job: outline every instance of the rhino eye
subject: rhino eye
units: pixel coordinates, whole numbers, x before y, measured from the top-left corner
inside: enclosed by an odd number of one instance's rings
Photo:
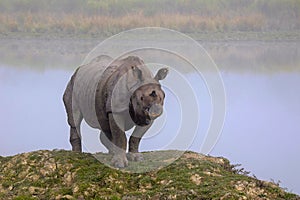
[[[142,101],[144,100],[143,96],[139,99]]]

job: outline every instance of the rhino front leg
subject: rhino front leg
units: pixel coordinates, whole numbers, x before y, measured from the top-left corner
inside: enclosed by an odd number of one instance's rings
[[[109,150],[109,154],[112,154],[113,153],[113,149],[111,148],[113,148],[111,138],[111,133],[106,133],[102,131],[100,133],[100,140],[103,145]]]
[[[122,119],[122,116],[117,115],[119,114],[114,114],[114,115],[110,113],[109,116],[109,121],[111,132],[111,139],[112,143],[111,143],[113,155],[112,161],[112,165],[118,168],[123,168],[127,166],[128,166],[128,161],[126,156],[127,140],[124,129],[124,119]]]
[[[136,126],[129,140],[129,151],[127,155],[128,160],[133,161],[142,161],[143,159],[143,157],[141,153],[139,153],[139,146],[141,139],[143,136],[151,126],[152,124],[152,123],[146,126]]]

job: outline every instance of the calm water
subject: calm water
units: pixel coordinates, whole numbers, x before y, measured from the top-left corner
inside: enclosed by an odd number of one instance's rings
[[[300,149],[300,45],[296,43],[249,43],[219,44],[208,43],[204,45],[215,61],[221,71],[227,98],[227,112],[223,130],[220,138],[210,154],[214,156],[223,156],[229,159],[234,164],[239,163],[247,170],[262,179],[280,181],[282,187],[286,187],[291,191],[300,194],[300,161],[299,157]],[[0,62],[0,90],[1,94],[0,105],[1,114],[0,119],[1,130],[0,155],[4,156],[41,149],[70,149],[68,138],[68,127],[66,121],[66,116],[62,101],[62,94],[75,66],[80,64],[84,54],[94,46],[81,44],[81,50],[76,50],[69,52],[63,50],[59,53],[52,54],[47,57],[47,52],[40,50],[30,54],[22,49],[27,49],[22,45],[17,43],[12,46],[6,43],[9,51],[0,50],[3,58]],[[198,132],[189,149],[199,152],[210,120],[212,108],[210,104],[210,97],[204,82],[198,75],[187,72],[184,77],[189,81],[195,94],[194,100],[189,97],[180,101],[174,94],[174,87],[165,87],[167,95],[166,100],[165,113],[142,142],[141,147],[143,151],[167,148],[167,144],[174,138],[181,123],[190,123],[198,116],[192,112],[198,104],[200,124]],[[103,151],[104,149],[98,142],[98,132],[83,124],[83,136],[86,151]],[[176,85],[176,74],[172,70],[165,85],[174,85],[180,90],[181,85]],[[188,117],[181,118],[182,112],[189,113]],[[162,128],[168,131],[163,134],[157,134]],[[184,110],[180,110],[180,104]]]

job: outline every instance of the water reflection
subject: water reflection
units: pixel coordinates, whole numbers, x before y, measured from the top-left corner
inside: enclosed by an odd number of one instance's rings
[[[223,132],[219,141],[212,152],[213,155],[223,155],[229,158],[235,163],[242,163],[245,168],[250,170],[254,174],[266,180],[274,179],[282,181],[282,184],[295,192],[300,193],[299,182],[300,175],[297,170],[300,166],[300,160],[298,159],[300,151],[299,140],[300,142],[300,87],[300,74],[296,73],[280,73],[269,75],[228,73],[223,75],[226,88],[227,100],[227,115]]]
[[[11,155],[32,150],[43,149],[64,148],[68,147],[68,131],[65,126],[65,122],[64,110],[61,99],[64,87],[68,79],[69,72],[61,70],[47,70],[43,72],[39,72],[35,71],[18,69],[1,65],[0,68],[0,85],[1,97],[0,101],[2,114],[0,116],[1,126],[0,155]]]

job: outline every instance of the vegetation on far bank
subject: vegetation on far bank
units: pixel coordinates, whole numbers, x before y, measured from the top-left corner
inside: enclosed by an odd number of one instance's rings
[[[247,176],[248,173],[242,169],[236,169],[237,165],[231,165],[227,159],[221,157],[217,158],[198,154],[191,152],[186,152],[177,160],[169,159],[170,155],[178,151],[166,151],[148,152],[148,156],[140,165],[136,163],[130,162],[128,167],[147,167],[153,164],[153,158],[160,158],[159,163],[168,165],[163,168],[145,173],[130,173],[111,168],[103,164],[97,160],[91,154],[66,151],[61,150],[57,151],[44,151],[39,151],[21,154],[10,157],[0,157],[0,199],[95,199],[225,199],[255,199],[300,200],[299,196],[289,193],[282,189],[275,183],[263,181],[253,177]],[[106,154],[102,154],[101,157],[110,157]]]
[[[54,0],[50,1],[44,0],[2,0],[0,3],[0,31],[1,35],[8,35],[16,33],[21,33],[42,35],[44,34],[102,36],[109,36],[124,30],[138,27],[151,26],[171,28],[186,33],[201,34],[205,33],[256,32],[284,32],[298,32],[300,29],[300,1],[296,0],[257,0],[253,1],[239,0],[214,0],[210,1],[202,0],[151,0],[147,1],[135,0],[116,0],[112,1],[106,0],[101,1],[95,0]]]

